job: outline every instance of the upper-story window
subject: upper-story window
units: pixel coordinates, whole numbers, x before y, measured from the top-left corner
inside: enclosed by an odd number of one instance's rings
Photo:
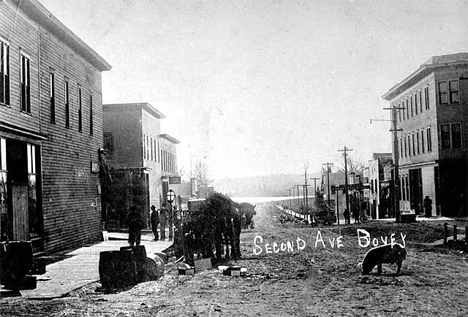
[[[415,110],[415,115],[418,115],[418,97],[417,92],[414,96]]]
[[[0,41],[0,103],[8,105],[10,104],[10,76],[9,55],[9,45],[1,40]]]
[[[430,109],[429,96],[429,87],[425,87],[424,90],[425,107],[426,110]]]
[[[459,101],[459,81],[457,80],[452,80],[454,81],[449,81],[450,103],[458,103]]]
[[[423,110],[423,106],[422,95],[422,90],[420,90],[419,93],[419,99],[420,111],[422,114]]]
[[[424,130],[421,130],[421,147],[422,153],[425,153],[425,143],[424,134]]]
[[[50,101],[51,123],[55,123],[55,76],[53,72],[52,71],[49,75],[49,93]]]
[[[31,104],[30,95],[31,97],[30,88],[30,59],[25,55],[21,53],[20,75],[21,73],[21,111],[31,114]]]
[[[431,131],[431,127],[429,127],[426,129],[427,143],[427,151],[430,152],[432,151],[432,140]]]
[[[93,128],[94,130],[93,123],[93,118],[94,114],[93,107],[93,96],[94,95],[90,94],[89,105],[89,117],[90,123],[89,121],[90,127],[89,125],[90,131],[90,135],[93,135]]]
[[[450,149],[450,148],[454,149],[461,148],[461,127],[460,123],[454,123],[450,124],[443,124],[440,126],[441,130],[441,148],[444,149]]]
[[[410,117],[409,107],[408,98],[406,100],[406,109],[407,119],[411,118]]]
[[[457,103],[459,102],[459,85],[458,80],[454,80],[452,81],[448,81],[440,82],[438,83],[439,87],[439,100],[440,104]]]
[[[78,87],[78,131],[81,132],[82,132],[82,89],[79,85]]]
[[[70,112],[69,93],[69,82],[67,78],[65,78],[64,83],[64,90],[65,108],[65,126],[66,128],[70,128]]]

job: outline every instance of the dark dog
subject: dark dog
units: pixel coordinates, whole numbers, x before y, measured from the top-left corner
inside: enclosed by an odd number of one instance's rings
[[[377,274],[382,274],[382,263],[397,264],[397,270],[396,275],[399,275],[403,260],[406,259],[406,255],[407,253],[405,247],[400,244],[395,243],[393,246],[389,244],[387,245],[380,246],[370,249],[366,254],[362,263],[363,274],[369,274],[376,265],[378,266]]]

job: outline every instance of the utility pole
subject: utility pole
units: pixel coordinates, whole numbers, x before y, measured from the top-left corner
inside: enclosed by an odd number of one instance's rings
[[[400,191],[399,168],[399,156],[398,139],[397,132],[403,130],[397,128],[397,110],[402,110],[403,108],[394,105],[390,108],[384,108],[384,110],[392,110],[392,127],[391,131],[393,132],[393,149],[394,171],[394,207],[393,205],[396,222],[400,222],[401,220],[400,209],[399,205],[400,195]]]
[[[291,189],[288,189],[288,192],[289,196],[288,194],[289,200],[289,205],[291,208]]]
[[[298,206],[302,205],[300,203],[300,193],[299,186],[302,186],[298,184],[295,186],[297,187],[297,191],[298,197],[297,196],[298,202]]]
[[[327,179],[328,195],[327,193],[328,206],[330,206],[330,179],[329,181],[330,166],[334,165],[333,164],[333,163],[326,162],[328,163],[324,163],[321,165],[326,165],[327,171]]]
[[[314,198],[316,193],[317,188],[316,185],[316,181],[320,178],[316,177],[314,177],[309,179],[314,180]]]
[[[343,150],[339,150],[337,151],[344,152],[343,157],[344,155],[345,169],[345,195],[346,201],[347,217],[347,224],[350,224],[350,214],[351,212],[349,204],[348,189],[348,181],[347,162],[347,153],[348,151],[352,151],[352,149],[348,149],[345,145]]]
[[[308,211],[308,186],[311,186],[307,184],[307,167],[305,170],[305,184],[303,186],[304,198],[305,206],[305,210]]]

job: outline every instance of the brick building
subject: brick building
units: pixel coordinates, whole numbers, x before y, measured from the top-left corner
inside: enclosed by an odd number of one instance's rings
[[[158,209],[165,199],[169,182],[169,176],[177,176],[176,154],[175,145],[179,142],[166,134],[161,134],[161,125],[160,120],[166,117],[149,103],[126,103],[122,104],[103,104],[104,138],[104,146],[108,163],[113,179],[108,197],[107,206],[103,207],[106,211],[106,221],[109,227],[122,227],[130,206],[138,206],[144,218],[149,219],[150,206],[155,205]]]
[[[1,240],[32,240],[34,253],[55,251],[99,240],[101,227],[100,186],[98,162],[99,150],[102,146],[101,73],[111,68],[109,64],[58,20],[36,0],[21,1],[17,0],[0,0],[0,190]]]
[[[428,195],[432,200],[432,215],[440,214],[446,216],[467,216],[468,152],[468,53],[459,53],[432,57],[414,72],[383,95],[383,98],[389,101],[390,105],[400,108],[397,113],[397,127],[401,130],[398,135],[401,202],[400,209],[412,208],[417,212],[423,212],[423,200]]]

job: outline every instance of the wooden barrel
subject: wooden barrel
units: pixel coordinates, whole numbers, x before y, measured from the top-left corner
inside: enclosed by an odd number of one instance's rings
[[[123,250],[121,251],[104,251],[100,253],[99,268],[100,279],[103,289],[109,292],[138,284],[137,283],[137,267],[133,250]]]
[[[146,261],[147,256],[145,246],[139,245],[141,246],[129,246],[121,247],[119,251],[124,252],[132,251],[134,255],[134,258],[136,262],[137,274],[137,283],[145,281],[144,280],[144,265]]]
[[[154,254],[150,254],[146,259],[146,260],[143,266],[143,278],[142,282],[150,281],[154,281],[157,280],[164,275],[165,267],[163,260],[158,255]]]
[[[33,259],[32,247],[30,242],[17,241],[1,242],[0,249],[0,281],[7,289],[18,290],[21,288],[23,277],[31,270]]]

